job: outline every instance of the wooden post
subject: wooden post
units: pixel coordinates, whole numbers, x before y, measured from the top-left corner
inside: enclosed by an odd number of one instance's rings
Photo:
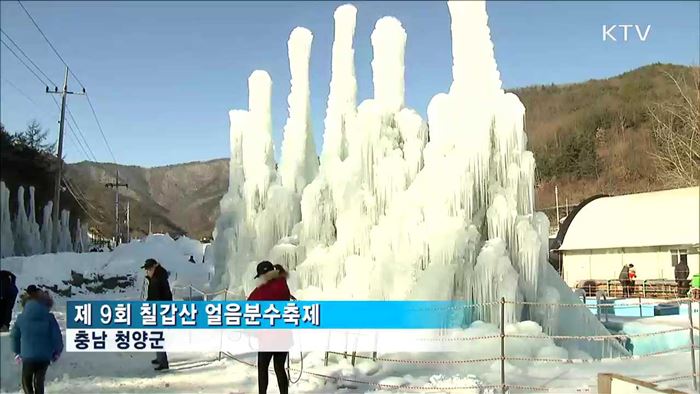
[[[325,352],[324,361],[324,366],[328,366],[329,356],[329,352],[327,351]]]
[[[352,352],[351,361],[351,365],[354,366],[355,366],[356,355],[356,351],[354,351]]]

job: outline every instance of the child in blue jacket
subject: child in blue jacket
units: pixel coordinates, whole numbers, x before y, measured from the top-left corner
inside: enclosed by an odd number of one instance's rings
[[[58,324],[54,316],[50,311],[46,297],[41,290],[32,285],[27,290],[27,296],[23,311],[17,318],[11,332],[12,342],[12,349],[18,361],[22,363],[22,386],[25,394],[44,394],[44,382],[47,370],[51,361],[57,361],[63,349],[63,338]]]

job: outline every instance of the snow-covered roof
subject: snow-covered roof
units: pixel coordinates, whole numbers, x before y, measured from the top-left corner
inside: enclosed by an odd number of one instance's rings
[[[606,249],[610,248],[685,245],[697,245],[700,241],[700,187],[685,188],[601,198],[591,201],[580,210],[573,219],[566,233],[560,250]]]

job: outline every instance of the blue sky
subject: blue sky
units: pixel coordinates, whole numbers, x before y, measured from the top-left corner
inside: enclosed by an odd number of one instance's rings
[[[311,79],[314,135],[319,150],[330,76],[330,56],[333,33],[333,13],[339,2],[29,2],[24,4],[88,90],[113,152],[120,163],[150,166],[228,157],[228,109],[247,107],[247,77],[254,69],[267,69],[273,80],[273,126],[277,152],[286,118],[289,77],[286,42],[294,26],[305,26],[314,33],[311,64]],[[575,82],[612,76],[649,63],[698,64],[700,53],[700,4],[696,2],[493,2],[487,4],[497,60],[506,89],[535,84]],[[445,2],[375,2],[354,2],[358,9],[355,43],[359,101],[372,96],[370,34],[377,19],[390,14],[401,20],[408,34],[406,53],[406,104],[424,115],[431,96],[448,88],[451,76],[449,14]],[[0,113],[3,124],[10,130],[22,129],[30,119],[37,119],[56,138],[58,110],[40,82],[3,46],[1,53],[1,80]],[[0,3],[0,26],[58,84],[63,78],[63,66],[19,6],[11,0]],[[84,97],[69,96],[69,106],[97,160],[112,161]],[[602,24],[629,24],[652,25],[646,41],[641,43],[632,29],[627,43],[621,40],[622,31],[616,31],[618,42],[602,41]],[[65,152],[69,163],[86,159],[72,135],[67,137]],[[77,82],[70,79],[69,88],[78,90]]]

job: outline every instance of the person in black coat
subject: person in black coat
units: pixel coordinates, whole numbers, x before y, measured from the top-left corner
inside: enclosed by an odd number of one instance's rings
[[[146,272],[148,279],[147,301],[172,301],[173,299],[171,290],[168,281],[168,272],[154,259],[147,259],[142,267]],[[156,365],[155,371],[166,370],[170,367],[169,366],[167,355],[165,352],[156,352],[156,359],[152,360],[152,364]]]
[[[690,281],[687,279],[690,273],[689,267],[687,261],[687,255],[681,255],[680,262],[676,266],[674,270],[674,274],[677,285],[677,291],[678,297],[685,297],[690,289]]]
[[[9,330],[10,323],[12,319],[12,313],[17,297],[19,291],[15,284],[16,280],[16,276],[9,271],[1,270],[0,273],[0,332],[7,331]]]

